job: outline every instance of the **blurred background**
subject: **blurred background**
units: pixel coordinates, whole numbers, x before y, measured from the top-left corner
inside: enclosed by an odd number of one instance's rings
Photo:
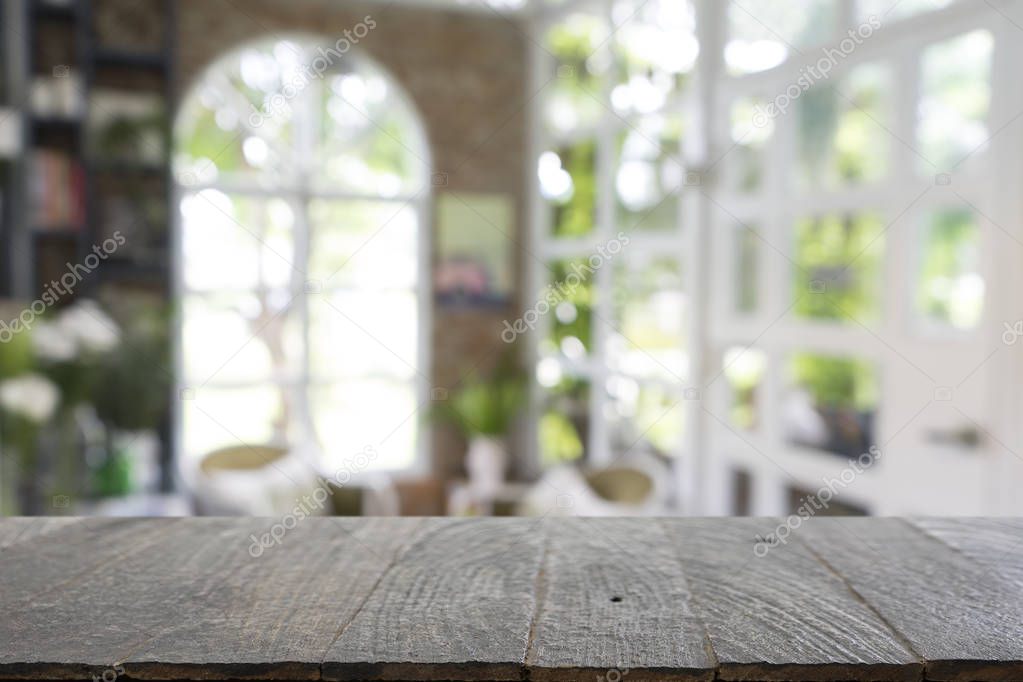
[[[0,509],[4,514],[541,515],[1022,514],[1023,510],[1023,342],[1022,122],[1023,9],[1016,0],[63,0],[4,0],[0,54]]]

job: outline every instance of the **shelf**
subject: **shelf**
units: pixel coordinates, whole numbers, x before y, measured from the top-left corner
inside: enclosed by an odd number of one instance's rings
[[[164,71],[168,70],[169,64],[167,59],[163,54],[155,52],[134,52],[127,50],[112,48],[100,48],[95,51],[94,58],[96,65],[102,67],[112,67],[135,68]]]
[[[78,11],[75,2],[70,2],[66,4],[57,4],[40,0],[35,0],[31,5],[31,10],[35,17],[42,19],[65,21],[72,22],[76,20],[78,15]]]
[[[145,264],[126,261],[119,261],[112,259],[96,270],[102,280],[121,279],[142,279],[153,280],[166,278],[169,274],[169,268],[164,264]]]
[[[163,165],[150,163],[143,163],[127,161],[114,161],[90,161],[87,165],[89,170],[96,173],[111,174],[123,174],[144,175],[154,177],[167,175],[168,171],[167,167]]]
[[[62,129],[66,131],[79,132],[85,119],[67,116],[30,114],[30,120],[32,125],[37,128],[43,128]]]
[[[82,228],[67,226],[56,226],[43,228],[39,227],[33,228],[32,233],[35,238],[42,238],[77,239],[85,232]]]

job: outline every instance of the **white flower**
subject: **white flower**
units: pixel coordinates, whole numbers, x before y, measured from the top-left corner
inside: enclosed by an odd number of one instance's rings
[[[62,312],[58,323],[63,330],[80,344],[81,348],[88,352],[103,353],[112,350],[120,344],[120,331],[117,325],[95,302],[84,300],[72,305]]]
[[[0,383],[0,407],[13,414],[19,415],[35,423],[40,424],[50,419],[53,415],[59,402],[60,397],[58,388],[48,379],[38,374],[25,374]]]
[[[58,324],[49,322],[40,322],[31,330],[31,339],[36,355],[43,360],[54,362],[65,362],[74,359],[78,351],[78,343],[74,337]]]

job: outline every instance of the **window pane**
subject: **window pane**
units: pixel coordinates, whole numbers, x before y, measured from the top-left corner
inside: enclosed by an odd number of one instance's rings
[[[403,101],[403,97],[379,70],[364,61],[349,62],[346,56],[335,72],[313,86],[318,102],[314,171],[311,175],[314,186],[333,191],[350,191],[385,197],[414,194],[425,186],[429,167],[425,142],[421,136],[411,110]]]
[[[309,215],[311,233],[309,277],[324,288],[347,287],[366,289],[412,289],[418,281],[418,217],[415,204],[383,201],[335,201],[318,199],[310,202]]]
[[[688,373],[688,358],[684,330],[687,302],[683,289],[682,275],[677,260],[668,258],[646,261],[636,261],[618,268],[615,274],[614,305],[614,329],[608,329],[609,365],[613,370],[635,377],[658,377],[677,381]]]
[[[801,317],[832,320],[875,318],[880,315],[880,296],[884,225],[876,214],[832,215],[805,219],[797,223],[794,278],[795,313]]]
[[[378,374],[387,376],[412,378],[418,366],[417,350],[416,297],[414,293],[363,293],[326,291],[309,297],[310,325],[309,335],[310,349],[310,369],[315,380],[321,381]]]
[[[639,120],[622,135],[619,144],[619,160],[615,178],[615,187],[618,228],[625,231],[638,230],[670,230],[678,228],[679,222],[677,194],[683,183],[683,168],[680,156],[682,122],[678,117],[648,116]]]
[[[552,208],[551,228],[554,236],[566,237],[583,235],[593,231],[595,222],[596,191],[595,183],[596,143],[592,140],[586,140],[575,144],[541,154],[538,163],[537,173],[541,193]]]
[[[548,51],[556,57],[556,72],[548,87],[544,89],[547,97],[544,107],[544,120],[554,133],[566,133],[583,128],[593,128],[602,113],[603,81],[607,71],[608,63],[606,50],[597,50],[607,39],[608,31],[606,22],[596,15],[578,13],[569,16],[550,30],[546,37]]]
[[[282,96],[285,86],[301,76],[303,57],[300,47],[289,41],[269,41],[263,44],[248,47],[223,59],[203,76],[194,94],[185,100],[178,120],[176,166],[178,177],[187,185],[198,180],[210,181],[218,177],[233,176],[266,185],[293,174],[295,169],[293,110],[291,100]]]
[[[756,429],[761,421],[759,410],[760,393],[768,359],[764,352],[756,349],[743,347],[732,347],[725,352],[722,364],[722,372],[727,380],[730,391],[730,400],[729,421],[737,427],[748,430]]]
[[[734,229],[734,292],[733,308],[735,312],[742,314],[750,314],[755,312],[758,304],[759,239],[754,227],[743,225],[737,225]]]
[[[608,378],[607,384],[608,400],[605,417],[610,423],[613,454],[617,456],[646,452],[669,457],[677,456],[680,448],[684,425],[684,413],[682,397],[679,391],[669,391],[659,386],[645,385],[629,377],[619,377]]]
[[[538,428],[541,461],[544,466],[551,466],[583,457],[588,450],[590,383],[587,379],[564,376],[553,359],[542,360],[537,371],[538,382],[545,388],[544,402]]]
[[[292,294],[282,291],[267,291],[259,293],[217,294],[185,297],[182,336],[185,380],[194,384],[242,383],[296,378],[301,356],[301,335]]]
[[[927,321],[962,329],[973,328],[978,322],[982,313],[985,285],[980,269],[980,232],[972,212],[965,210],[941,211],[929,216],[924,239],[919,288],[917,294],[917,308]]]
[[[776,0],[733,0],[729,5],[728,19],[729,33],[725,51],[725,59],[729,72],[736,75],[766,70],[779,64],[789,57],[793,51],[825,42],[834,37],[836,21],[836,0],[789,0],[783,3]]]
[[[987,120],[990,97],[990,69],[993,40],[988,31],[975,31],[951,40],[931,46],[923,52],[918,136],[922,156],[941,170],[950,170],[986,142],[988,135]],[[932,173],[935,169],[925,162],[920,165],[925,173]]]
[[[552,262],[548,267],[550,285],[540,299],[549,302],[553,309],[547,313],[551,317],[549,337],[541,343],[541,350],[546,355],[560,355],[570,361],[581,361],[592,349],[592,313],[595,300],[595,293],[592,278],[594,273],[585,258]]]
[[[288,406],[293,394],[283,387],[268,385],[258,385],[235,389],[222,389],[203,387],[196,390],[192,399],[183,401],[184,445],[186,456],[197,458],[221,447],[284,442],[288,422]]]
[[[282,199],[256,199],[228,195],[215,190],[204,190],[196,194],[186,196],[181,203],[184,280],[188,289],[205,291],[254,289],[258,287],[288,288],[291,279],[303,277],[294,265],[294,217],[290,206]]]
[[[792,443],[828,451],[848,457],[857,457],[875,444],[874,427],[878,401],[878,382],[875,368],[871,363],[853,358],[801,353],[793,356],[789,363],[790,384],[782,404],[782,421],[787,440]]]
[[[343,466],[364,448],[373,447],[378,455],[370,461],[369,469],[396,469],[410,466],[414,460],[416,448],[416,426],[420,417],[414,388],[410,383],[375,380],[353,381],[338,385],[316,386],[310,389],[314,427],[323,450],[325,466],[329,468]]]
[[[240,439],[302,442],[315,421],[330,446],[341,442],[341,434],[359,443],[352,452],[388,439],[385,433],[371,434],[374,414],[396,418],[395,410],[414,406],[418,359],[419,205],[412,200],[427,187],[428,149],[413,109],[396,85],[371,61],[353,54],[334,60],[313,41],[268,39],[236,49],[206,71],[182,101],[174,171],[184,191],[182,241],[184,380],[209,401]],[[184,444],[194,449],[223,444],[216,430],[202,419],[198,400],[186,406]],[[390,451],[381,451],[383,466],[411,464],[418,420],[413,418],[389,439]],[[335,378],[345,380],[344,390],[324,387]],[[351,454],[331,447],[328,456]],[[197,191],[197,183],[221,188]]]
[[[764,148],[774,131],[774,121],[768,114],[768,110],[762,98],[741,98],[733,102],[731,110],[731,137],[733,145],[728,153],[730,157],[728,166],[731,170],[728,186],[742,193],[756,192],[762,186],[764,174]]]
[[[664,107],[672,95],[681,92],[698,53],[693,8],[686,0],[620,0],[612,6],[613,23],[618,29],[614,32],[619,69],[618,80],[611,97],[615,110],[622,114],[637,113],[651,113]]]
[[[890,71],[885,67],[873,63],[856,67],[835,86],[828,84],[820,85],[805,92],[798,101],[799,121],[799,175],[796,180],[801,188],[829,187],[878,181],[887,174],[891,123],[887,95],[891,90]]]

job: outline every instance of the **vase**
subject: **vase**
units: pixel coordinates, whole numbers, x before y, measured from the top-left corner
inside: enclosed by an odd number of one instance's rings
[[[466,467],[469,477],[469,487],[476,501],[484,501],[493,499],[503,485],[508,456],[506,446],[503,439],[491,436],[477,435],[471,439],[466,457]]]

